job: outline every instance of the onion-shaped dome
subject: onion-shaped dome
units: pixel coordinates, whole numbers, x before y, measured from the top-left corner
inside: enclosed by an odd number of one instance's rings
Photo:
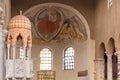
[[[22,15],[22,11],[20,11],[20,15],[18,15],[14,17],[11,19],[9,24],[8,29],[18,28],[31,29],[31,23],[29,19],[25,16]]]
[[[13,46],[17,44],[16,43],[19,37],[20,38],[21,36],[22,41],[24,46],[29,45],[27,46],[32,46],[32,42],[31,31],[31,24],[30,20],[26,17],[22,15],[22,11],[20,11],[20,15],[18,15],[14,17],[11,19],[9,24],[8,27],[9,31],[8,29],[9,33],[8,31],[7,45],[10,46],[11,43]]]

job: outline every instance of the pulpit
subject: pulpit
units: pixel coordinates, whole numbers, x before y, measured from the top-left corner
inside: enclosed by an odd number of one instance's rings
[[[33,75],[33,66],[32,62],[33,64],[31,57],[31,50],[32,44],[31,29],[31,23],[28,18],[22,15],[22,11],[20,11],[20,15],[18,15],[14,17],[10,20],[10,22],[8,26],[8,30],[7,43],[7,52],[6,67],[6,79],[9,80],[31,80]],[[20,42],[23,44],[19,45],[20,50],[19,48],[20,51],[21,49],[22,46],[22,52],[17,50],[18,48],[18,44],[16,43],[19,43]],[[21,55],[22,53],[22,59],[21,57],[17,58],[16,57],[17,55]]]

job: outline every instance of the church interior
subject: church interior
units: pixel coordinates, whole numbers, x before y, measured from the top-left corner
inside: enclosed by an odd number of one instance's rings
[[[120,0],[0,0],[0,80],[120,80],[120,21]]]

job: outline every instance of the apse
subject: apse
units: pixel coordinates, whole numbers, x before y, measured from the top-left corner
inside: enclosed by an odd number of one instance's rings
[[[82,21],[81,20],[78,16],[78,15],[73,12],[70,10],[60,6],[54,5],[50,5],[50,4],[48,5],[39,6],[35,6],[27,10],[24,14],[26,16],[31,20],[32,26],[32,34],[34,39],[38,39],[42,41],[41,42],[57,41],[61,41],[65,40],[69,41],[70,40],[77,40],[75,39],[82,41],[88,40],[87,39],[88,35],[87,34],[86,28]]]

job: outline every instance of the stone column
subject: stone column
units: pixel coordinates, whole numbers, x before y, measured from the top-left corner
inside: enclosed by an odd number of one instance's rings
[[[3,26],[1,22],[0,23],[0,80],[3,80],[3,47],[2,34],[2,26]]]
[[[104,80],[104,59],[103,58],[99,58],[95,60],[95,80]]]
[[[108,54],[107,52],[107,80],[113,80],[112,77],[112,54]]]
[[[7,58],[9,61],[10,57],[10,46],[7,46],[8,50],[7,51]]]
[[[31,47],[28,47],[27,50],[27,54],[28,58],[26,59],[30,60],[31,58]]]
[[[12,46],[13,54],[13,78],[11,79],[16,80],[15,75],[15,65],[16,53],[16,45],[14,45]]]
[[[26,59],[26,45],[22,48],[24,48],[24,62]],[[25,63],[24,66],[24,76],[23,80],[26,80],[26,76],[25,67]]]
[[[0,6],[0,80],[3,80],[3,46],[2,33],[3,22],[2,17],[2,8]]]
[[[23,46],[23,49],[24,53],[23,51],[24,55],[24,60],[26,60],[26,46]]]
[[[5,80],[6,72],[6,62],[5,64],[6,58],[7,50],[6,46],[7,47],[5,42],[7,42],[5,40],[8,32],[5,28],[3,31],[2,29],[2,32],[3,44],[4,42],[3,47],[3,63],[4,61],[3,66],[3,80]]]
[[[120,51],[116,51],[114,54],[117,56],[118,60],[117,64],[118,62],[118,76],[117,80],[120,80]]]
[[[17,59],[16,58],[16,46],[14,45],[12,46],[13,56],[13,60]]]

